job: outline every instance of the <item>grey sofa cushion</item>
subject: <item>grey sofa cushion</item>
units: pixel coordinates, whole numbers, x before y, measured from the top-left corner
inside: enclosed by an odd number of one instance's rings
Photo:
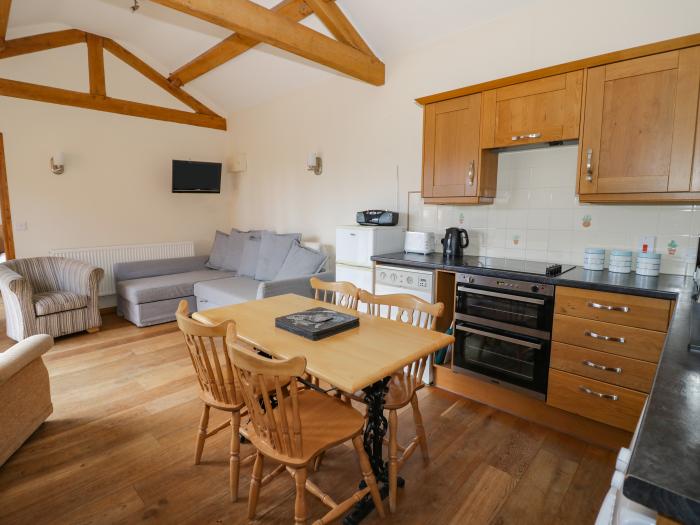
[[[255,273],[255,279],[259,281],[269,281],[275,278],[283,264],[291,248],[293,241],[300,241],[301,235],[297,233],[287,234],[277,234],[265,231],[262,235],[261,243],[257,266]]]
[[[254,277],[256,271],[261,243],[261,239],[251,238],[249,237],[245,242],[240,264],[237,275],[250,277]]]
[[[114,269],[115,280],[118,281],[157,276],[169,274],[174,274],[206,269],[206,264],[210,256],[200,256],[162,259],[116,263]]]
[[[117,294],[132,303],[139,304],[176,298],[192,296],[195,283],[202,281],[221,279],[233,276],[233,272],[225,272],[208,269],[197,271],[122,281],[117,283]]]
[[[234,278],[220,279],[214,281],[198,282],[194,287],[194,293],[198,300],[203,300],[214,305],[219,306],[242,303],[256,299],[258,287],[261,283],[249,277],[243,277],[239,276]]]
[[[288,254],[274,280],[280,280],[314,274],[321,270],[325,264],[328,257],[320,251],[301,246],[300,241],[294,241]]]
[[[238,272],[241,264],[245,243],[248,238],[261,239],[262,230],[255,230],[246,232],[240,231],[236,229],[232,229],[229,234],[228,237],[225,256],[222,265],[223,270]]]
[[[225,260],[229,236],[226,233],[216,230],[215,237],[209,259],[206,266],[212,269],[223,269],[223,265]]]

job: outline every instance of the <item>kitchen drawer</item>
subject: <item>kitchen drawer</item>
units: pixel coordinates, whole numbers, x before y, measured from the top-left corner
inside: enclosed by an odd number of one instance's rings
[[[656,365],[648,362],[590,349],[570,345],[554,341],[552,348],[550,367],[589,378],[635,390],[648,393],[651,387],[656,370]]]
[[[550,368],[547,401],[548,405],[592,419],[609,425],[629,431],[634,431],[645,402],[647,395],[636,391],[590,379]]]
[[[552,340],[577,346],[583,347],[650,362],[657,363],[666,337],[664,332],[655,331],[586,319],[559,314],[555,314],[552,335]]]
[[[672,302],[668,300],[614,293],[564,287],[556,287],[555,313],[618,324],[660,331],[667,331],[671,309]]]

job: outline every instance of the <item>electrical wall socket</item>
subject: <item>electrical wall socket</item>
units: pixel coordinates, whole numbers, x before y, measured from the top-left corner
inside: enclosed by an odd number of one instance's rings
[[[655,251],[656,236],[641,236],[638,241],[638,252],[654,253]]]
[[[15,223],[14,227],[15,231],[24,231],[28,230],[28,225],[27,221],[23,221]]]

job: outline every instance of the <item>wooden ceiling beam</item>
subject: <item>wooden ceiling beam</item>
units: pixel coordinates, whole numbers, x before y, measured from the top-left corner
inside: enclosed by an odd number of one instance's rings
[[[355,48],[370,56],[375,56],[365,41],[340,8],[335,2],[328,2],[324,0],[306,0],[306,2],[316,15],[328,29],[338,40]]]
[[[0,0],[0,50],[4,49],[6,40],[6,35],[7,31],[12,0]]]
[[[168,79],[138,57],[113,40],[106,38],[104,40],[104,48],[113,55],[118,58],[189,107],[198,113],[217,116],[212,110],[203,104],[180,88],[172,85]]]
[[[170,74],[168,81],[177,86],[182,86],[229,61],[261,43],[260,41],[235,33]],[[310,15],[312,11],[304,0],[284,0],[275,6],[271,10],[292,21],[298,22]],[[321,0],[325,2],[332,2],[335,0]]]
[[[85,93],[6,79],[0,79],[0,96],[4,96],[70,106],[106,112],[203,127],[226,131],[226,120],[221,116],[200,114],[108,97],[97,96]]]
[[[89,78],[90,94],[97,96],[106,96],[106,86],[104,60],[103,38],[89,33],[87,36],[88,60]]]
[[[227,0],[223,2],[219,0],[152,0],[157,3],[227,28],[247,37],[261,41],[336,70],[374,85],[383,85],[385,81],[385,68],[383,63],[377,58],[288,19],[249,0]]]
[[[78,30],[71,29],[47,33],[9,40],[4,41],[4,48],[0,49],[0,59],[12,57],[80,43],[86,43],[86,32]]]

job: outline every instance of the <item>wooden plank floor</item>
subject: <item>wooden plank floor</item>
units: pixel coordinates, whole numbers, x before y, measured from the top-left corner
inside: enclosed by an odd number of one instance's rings
[[[246,523],[246,499],[250,467],[242,467],[241,500],[233,505],[228,499],[228,436],[225,431],[206,442],[202,465],[193,466],[194,441],[200,410],[195,379],[180,335],[173,323],[141,330],[110,314],[101,333],[62,338],[44,359],[51,374],[54,414],[0,470],[0,524],[206,523]],[[397,513],[383,521],[372,515],[366,524],[592,524],[613,473],[615,455],[562,434],[437,389],[427,388],[422,392],[421,405],[428,434],[432,463],[424,468],[419,453],[410,459],[402,472],[408,483],[400,493]],[[322,471],[311,477],[338,500],[351,494],[360,475],[353,449],[343,445],[326,456]],[[262,490],[256,523],[291,523],[293,514],[294,486],[288,476],[281,476]],[[413,427],[409,411],[399,417],[404,440]],[[309,495],[311,517],[319,517],[325,508]],[[9,347],[12,341],[1,339],[0,350]],[[244,445],[242,455],[248,455],[251,446]],[[220,414],[213,422],[224,421]]]

